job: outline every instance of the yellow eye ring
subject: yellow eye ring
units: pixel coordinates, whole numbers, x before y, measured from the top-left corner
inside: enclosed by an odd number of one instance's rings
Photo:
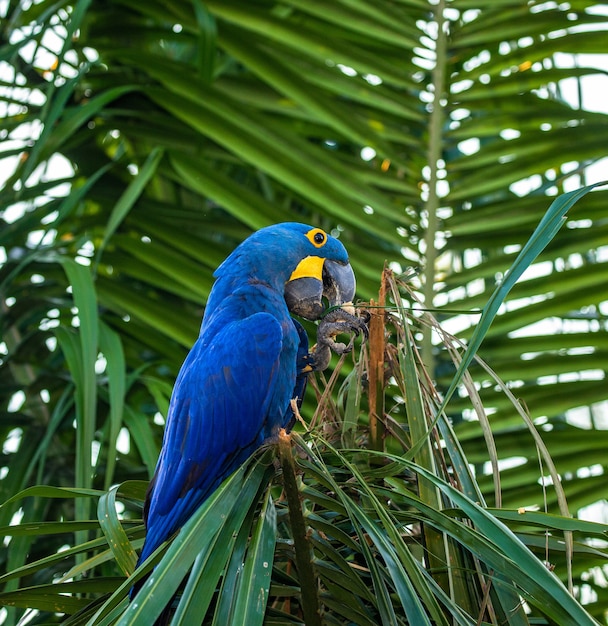
[[[323,247],[327,241],[327,235],[322,229],[316,228],[310,230],[306,235],[310,242],[317,248]]]

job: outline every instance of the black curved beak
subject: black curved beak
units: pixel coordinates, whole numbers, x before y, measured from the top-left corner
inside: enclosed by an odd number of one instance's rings
[[[321,279],[315,276],[299,276],[288,281],[285,286],[285,299],[290,312],[309,320],[318,320],[324,312],[323,297],[327,300],[329,307],[340,306],[353,300],[355,293],[356,283],[354,273],[349,263],[341,263],[325,259],[323,263]]]

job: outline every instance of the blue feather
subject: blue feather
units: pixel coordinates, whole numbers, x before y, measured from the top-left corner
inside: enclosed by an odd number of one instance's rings
[[[227,324],[217,335],[214,341],[206,344],[199,338],[186,360],[176,383],[171,402],[163,445],[149,502],[146,543],[140,559],[144,559],[187,520],[223,479],[243,463],[263,442],[274,428],[282,426],[283,412],[276,412],[276,406],[284,406],[285,400],[295,383],[295,375],[280,375],[280,364],[283,346],[283,334],[280,323],[268,313],[256,313],[244,319]],[[274,409],[275,413],[269,423],[268,416]],[[283,358],[296,350],[292,347]],[[290,336],[285,343],[294,343]]]

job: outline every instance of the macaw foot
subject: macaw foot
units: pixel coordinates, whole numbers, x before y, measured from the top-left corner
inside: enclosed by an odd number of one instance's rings
[[[330,361],[332,351],[341,355],[350,352],[353,348],[355,339],[362,335],[365,341],[369,333],[366,321],[341,308],[329,312],[319,324],[317,332],[317,344],[311,351],[313,370],[320,371],[326,369]],[[336,341],[336,337],[342,334],[351,334],[350,340],[346,343]]]

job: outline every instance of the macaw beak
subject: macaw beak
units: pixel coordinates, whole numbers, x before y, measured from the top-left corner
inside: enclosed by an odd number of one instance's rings
[[[309,320],[318,320],[324,312],[323,298],[327,300],[329,307],[340,306],[353,301],[356,284],[354,273],[349,263],[341,263],[318,257],[307,257],[298,266],[286,284],[284,295],[289,311],[294,314]]]

